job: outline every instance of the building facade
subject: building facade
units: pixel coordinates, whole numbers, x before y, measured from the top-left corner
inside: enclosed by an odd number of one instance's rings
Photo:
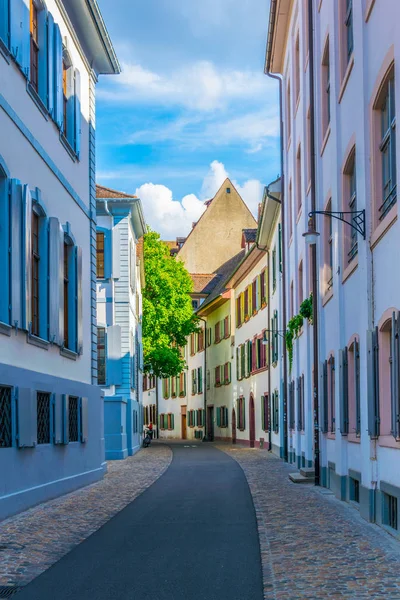
[[[301,302],[315,285],[318,321],[318,352],[314,351],[313,326],[304,321],[302,332],[294,344],[293,364],[289,380],[289,424],[293,460],[298,463],[303,452],[307,464],[314,462],[313,391],[319,402],[319,442],[322,484],[332,489],[339,498],[352,502],[366,519],[376,522],[395,534],[400,531],[400,425],[398,325],[400,290],[398,278],[391,276],[392,257],[396,252],[399,236],[397,213],[396,97],[399,89],[397,70],[400,48],[395,26],[400,9],[397,2],[334,0],[306,1],[279,0],[271,3],[266,70],[282,78],[282,91],[285,234],[285,284],[288,291],[285,309],[288,320],[298,313]],[[319,236],[316,245],[316,273],[312,268],[312,247],[306,246],[303,235],[307,230],[308,213],[313,210],[324,211],[315,221]],[[318,367],[318,387],[313,386],[314,362]]]
[[[106,459],[122,459],[132,455],[140,448],[143,426],[143,415],[142,394],[143,386],[142,317],[142,288],[144,283],[143,246],[141,241],[146,228],[140,199],[97,185],[97,342],[98,384],[104,391],[104,411],[105,451]]]
[[[118,63],[96,2],[79,2],[6,0],[0,4],[0,222],[0,268],[2,275],[0,319],[0,470],[4,474],[0,482],[0,518],[22,510],[32,505],[99,479],[104,471],[103,409],[101,392],[98,387],[95,356],[96,336],[94,285],[95,243],[95,194],[94,190],[95,138],[95,85],[99,75],[119,73]]]

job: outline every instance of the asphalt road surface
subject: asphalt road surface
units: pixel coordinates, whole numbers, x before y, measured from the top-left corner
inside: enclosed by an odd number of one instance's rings
[[[97,531],[13,597],[19,600],[135,600],[141,598],[157,600],[263,600],[261,561],[255,513],[251,496],[245,476],[237,462],[208,443],[173,444],[173,461],[165,474],[135,500]]]

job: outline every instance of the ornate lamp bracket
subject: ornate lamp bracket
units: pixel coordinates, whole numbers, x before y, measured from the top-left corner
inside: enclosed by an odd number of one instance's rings
[[[329,211],[312,211],[308,213],[309,218],[313,218],[313,215],[319,214],[332,217],[337,219],[345,223],[358,232],[363,238],[365,241],[365,211],[364,209],[360,211],[341,211],[337,212]]]

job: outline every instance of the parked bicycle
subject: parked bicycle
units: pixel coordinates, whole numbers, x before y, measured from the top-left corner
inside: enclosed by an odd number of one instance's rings
[[[144,432],[143,447],[146,448],[150,446],[153,434],[153,430],[148,428],[146,428]]]

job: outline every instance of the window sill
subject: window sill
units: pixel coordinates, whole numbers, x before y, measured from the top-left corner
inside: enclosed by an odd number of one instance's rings
[[[40,348],[44,350],[48,350],[50,343],[46,340],[36,336],[32,334],[27,333],[27,343],[35,346]]]
[[[331,132],[331,128],[330,124],[329,124],[325,133],[321,147],[320,154],[322,156],[325,150]]]
[[[318,12],[320,12],[322,4],[322,1],[324,0],[319,0],[318,8]]]
[[[78,354],[75,352],[67,348],[60,348],[60,355],[66,358],[76,361],[78,357]]]
[[[45,120],[48,121],[49,119],[49,114],[47,109],[39,95],[33,87],[31,83],[28,80],[27,85],[27,90],[28,94],[36,105]]]
[[[3,41],[4,40],[0,39],[0,53],[8,64],[10,64],[10,54],[9,50],[6,45]]]
[[[74,163],[75,162],[79,161],[79,158],[75,151],[62,131],[60,131],[60,139],[61,143],[70,156]]]
[[[348,440],[349,441],[347,442],[360,444],[361,442],[361,438],[359,434],[351,433],[349,433],[347,437]]]
[[[293,241],[293,232],[290,236],[289,243],[289,247],[290,247]]]
[[[296,225],[298,224],[302,215],[302,205],[300,205],[297,215],[296,220]]]
[[[327,439],[335,440],[336,438],[336,436],[334,432],[328,432],[327,435]]]
[[[9,337],[11,336],[11,333],[12,327],[6,323],[0,322],[0,333]]]
[[[396,203],[385,217],[379,224],[375,229],[372,234],[370,240],[370,246],[372,251],[385,234],[397,219],[397,201]]]
[[[310,192],[311,188],[311,179],[310,179],[308,184],[307,187],[306,194],[307,196]]]
[[[367,0],[367,4],[365,12],[365,22],[368,22],[369,19],[373,8],[375,3],[375,0]]]
[[[338,100],[339,105],[341,101],[344,93],[354,65],[354,53],[353,53],[350,58],[344,74],[343,78],[339,92],[338,99]]]
[[[294,117],[296,117],[298,110],[300,102],[300,92],[299,90],[298,96],[296,102],[294,114]]]
[[[289,138],[287,140],[287,150],[289,150],[291,143],[291,136],[289,136]]]
[[[324,296],[322,300],[322,306],[324,306],[330,301],[333,296],[333,288],[330,289]]]
[[[379,446],[384,447],[396,449],[400,449],[400,440],[396,440],[392,435],[381,435],[378,440],[378,442]]]
[[[343,271],[342,284],[344,284],[347,280],[354,272],[357,269],[358,265],[358,254],[348,265]]]

